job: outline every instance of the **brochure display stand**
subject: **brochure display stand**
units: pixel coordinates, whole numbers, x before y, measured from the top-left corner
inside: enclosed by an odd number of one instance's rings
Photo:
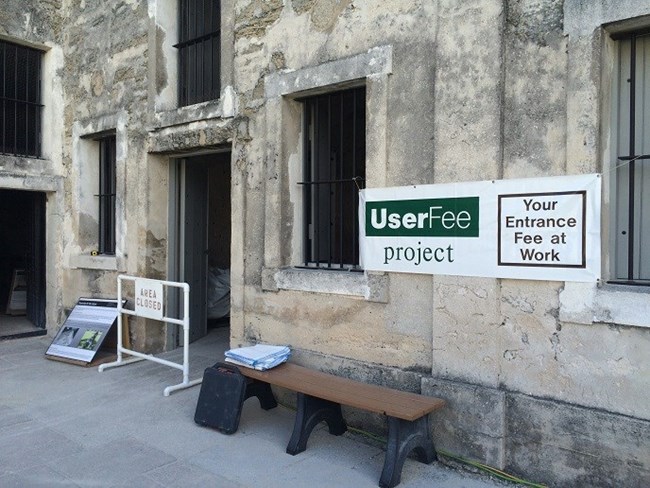
[[[118,305],[117,326],[117,361],[100,365],[99,372],[116,367],[123,366],[144,360],[148,360],[174,368],[182,370],[183,374],[183,383],[166,387],[163,392],[164,396],[169,396],[172,391],[188,388],[201,383],[203,379],[189,380],[189,294],[190,288],[187,283],[182,283],[141,278],[130,276],[120,275],[117,279],[118,303],[122,303],[122,281],[130,281],[135,283],[135,310],[125,309],[122,305]],[[122,331],[122,314],[137,316],[157,320],[163,323],[169,323],[183,326],[183,364],[177,363],[129,349],[123,346]],[[179,319],[165,316],[164,288],[179,288],[183,290],[183,318]],[[133,357],[125,360],[122,355],[126,353]]]
[[[118,316],[118,300],[110,299],[80,298],[70,314],[54,338],[46,353],[48,359],[62,360],[83,365],[89,365],[96,359],[101,348],[109,336]]]

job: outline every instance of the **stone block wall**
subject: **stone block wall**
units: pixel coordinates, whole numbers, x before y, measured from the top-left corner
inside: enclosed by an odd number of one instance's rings
[[[646,486],[650,480],[647,458],[650,421],[620,415],[605,411],[505,390],[433,378],[425,378],[422,382],[422,394],[444,398],[448,407],[432,417],[434,442],[438,448],[495,466],[499,466],[507,472],[553,486]]]

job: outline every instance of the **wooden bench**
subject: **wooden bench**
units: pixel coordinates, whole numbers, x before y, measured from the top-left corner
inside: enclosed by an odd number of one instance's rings
[[[428,464],[438,459],[431,436],[428,414],[443,407],[444,400],[369,384],[313,370],[290,363],[286,363],[270,370],[259,371],[243,367],[238,368],[241,373],[252,380],[248,384],[245,397],[257,396],[263,409],[273,408],[278,405],[269,385],[275,385],[297,392],[297,409],[293,432],[285,452],[295,455],[305,450],[308,439],[314,427],[322,421],[327,423],[330,434],[341,435],[348,430],[341,411],[341,404],[372,412],[385,415],[388,423],[387,449],[379,486],[383,488],[391,488],[399,484],[404,463],[410,452],[414,450],[417,460]]]

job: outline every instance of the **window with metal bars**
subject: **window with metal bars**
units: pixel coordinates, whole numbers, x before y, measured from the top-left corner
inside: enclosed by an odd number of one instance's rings
[[[219,98],[220,88],[220,70],[221,12],[219,0],[179,0],[179,42],[175,46],[178,50],[179,57],[178,90],[179,107]]]
[[[116,196],[116,137],[113,135],[99,139],[99,194],[97,195],[99,202],[99,235],[98,250],[100,254],[107,255],[115,255],[116,231],[116,210],[115,206]]]
[[[5,41],[0,41],[0,153],[18,156],[31,157],[41,157],[41,152],[41,68],[42,52],[38,50]]]
[[[618,73],[614,79],[613,108],[613,131],[616,155],[615,183],[612,202],[614,206],[612,227],[614,247],[613,252],[613,281],[635,284],[650,284],[650,30],[614,37],[618,44]]]
[[[304,190],[304,265],[308,267],[355,270],[359,268],[358,192],[365,185],[365,126],[366,112],[365,107],[366,91],[365,86],[304,99],[304,177],[301,184]]]

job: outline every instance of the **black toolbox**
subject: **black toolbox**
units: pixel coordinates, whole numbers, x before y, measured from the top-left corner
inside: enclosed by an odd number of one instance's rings
[[[236,366],[226,363],[219,362],[214,365],[205,369],[203,379],[195,413],[194,420],[197,424],[217,429],[226,434],[232,434],[237,430],[246,393],[247,379],[241,374]]]

